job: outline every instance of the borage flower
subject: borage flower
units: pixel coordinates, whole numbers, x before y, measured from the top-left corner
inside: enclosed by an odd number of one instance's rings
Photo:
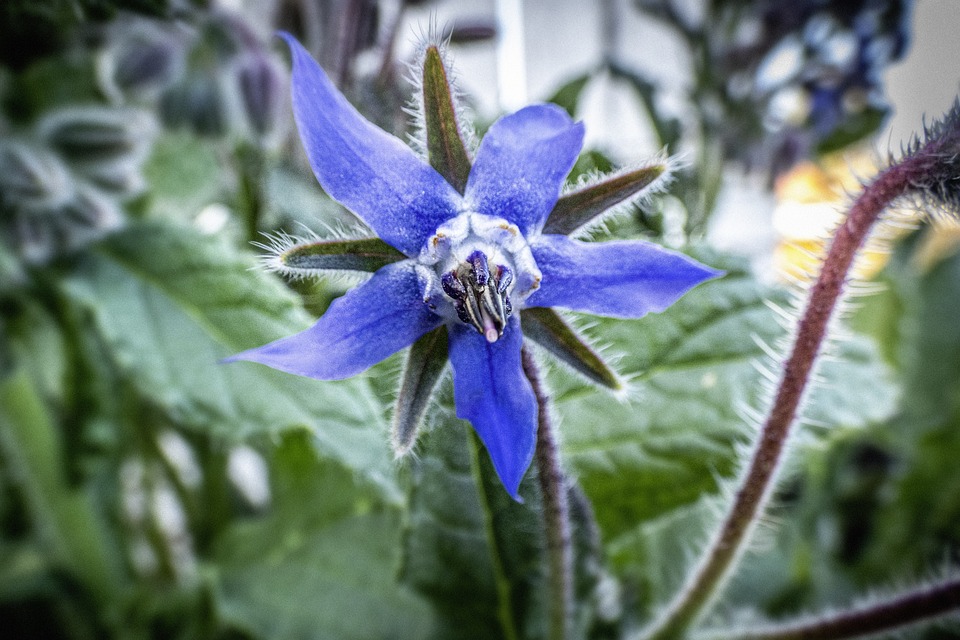
[[[513,498],[534,454],[538,409],[532,389],[521,368],[522,323],[531,337],[588,376],[608,386],[619,386],[619,379],[549,306],[617,317],[636,317],[666,308],[692,287],[719,274],[687,257],[642,241],[584,242],[566,237],[608,208],[642,191],[666,171],[662,164],[621,173],[560,198],[561,188],[581,149],[584,128],[555,105],[532,105],[493,123],[472,158],[463,141],[441,56],[436,47],[427,48],[423,60],[423,112],[427,161],[396,138],[362,118],[299,43],[284,34],[293,54],[292,90],[295,119],[315,176],[328,194],[367,223],[380,238],[303,243],[281,248],[276,259],[281,269],[296,272],[324,269],[376,270],[368,281],[336,300],[310,329],[230,358],[258,362],[286,372],[321,379],[342,379],[356,374],[412,344],[396,412],[394,440],[399,453],[409,450],[433,389],[448,358],[452,368],[457,416],[470,422],[484,444],[503,485]]]

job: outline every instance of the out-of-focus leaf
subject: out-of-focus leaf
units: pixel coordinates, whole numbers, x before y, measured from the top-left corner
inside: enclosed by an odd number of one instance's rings
[[[845,120],[826,138],[817,145],[817,151],[822,154],[838,151],[844,149],[874,133],[882,126],[889,114],[889,108],[868,107],[858,114],[849,117]]]
[[[956,330],[956,319],[960,310],[960,258],[956,255],[943,260],[924,273],[918,273],[916,264],[910,263],[912,252],[903,251],[890,267],[891,287],[900,300],[899,341],[900,350],[898,359],[906,384],[903,409],[913,427],[942,424],[943,417],[960,412],[960,395],[956,392],[960,381],[960,339]]]
[[[6,106],[16,115],[26,120],[60,106],[101,102],[101,98],[96,82],[92,60],[86,55],[78,56],[53,56],[35,61],[21,74],[17,76],[15,86],[8,94],[10,103]],[[4,42],[0,47],[0,53],[8,43]]]
[[[71,487],[64,472],[66,467],[63,444],[47,410],[28,375],[23,371],[0,379],[0,457],[6,470],[17,479],[16,489],[20,492],[37,545],[44,551],[44,561],[48,570],[66,569],[96,599],[103,602],[118,595],[123,586],[119,558],[111,553],[107,528],[95,505],[95,498],[84,489]]]
[[[20,300],[18,312],[10,317],[5,327],[8,344],[13,360],[24,368],[34,382],[38,393],[46,400],[58,402],[63,400],[65,379],[67,371],[66,354],[67,350],[64,340],[54,319],[36,300]]]
[[[539,513],[540,500],[533,471],[529,472],[519,491],[526,503],[516,504],[501,486],[487,455],[469,425],[454,418],[449,383],[440,392],[440,406],[431,411],[432,423],[430,431],[422,436],[413,461],[413,488],[402,575],[405,582],[432,601],[442,619],[438,639],[542,637],[545,614],[541,573],[543,537]]]
[[[143,173],[150,187],[149,211],[159,218],[185,221],[194,218],[203,207],[222,198],[225,187],[222,162],[210,144],[186,133],[169,132],[157,139],[151,154],[143,166]]]
[[[273,167],[268,171],[265,189],[269,210],[278,218],[276,226],[286,227],[291,233],[296,233],[296,225],[302,225],[310,229],[324,231],[333,229],[358,227],[358,220],[344,208],[324,195],[312,174],[292,167],[282,165]]]
[[[288,434],[274,453],[270,464],[275,504],[273,512],[267,516],[235,524],[218,543],[215,556],[219,563],[219,615],[224,621],[264,637],[276,639],[329,638],[365,640],[369,638],[421,639],[430,636],[433,619],[428,605],[397,582],[396,569],[401,529],[398,512],[370,510],[378,497],[357,482],[352,470],[318,457],[306,432]]]
[[[960,546],[960,470],[955,462],[960,445],[960,340],[955,319],[960,315],[960,255],[949,256],[925,271],[920,271],[914,258],[915,242],[908,242],[894,257],[887,270],[891,297],[887,306],[896,326],[881,328],[888,335],[894,336],[904,389],[898,413],[872,431],[868,442],[855,442],[820,464],[826,468],[818,484],[811,488],[808,511],[812,523],[829,521],[837,532],[832,551],[854,570],[861,580],[874,581],[898,574],[918,574],[942,562],[945,551]]]
[[[576,117],[581,95],[589,80],[593,77],[593,73],[586,73],[574,77],[560,87],[552,96],[547,99],[547,102],[556,104],[566,110],[571,117]]]
[[[271,433],[302,426],[311,429],[322,452],[380,485],[390,496],[396,493],[385,422],[363,376],[340,382],[323,382],[281,373],[262,366],[247,363],[219,364],[224,357],[307,328],[310,321],[296,298],[275,279],[252,268],[253,258],[239,253],[222,239],[199,235],[186,228],[147,224],[132,226],[101,245],[64,284],[64,297],[91,317],[116,367],[127,377],[142,396],[185,425],[234,440],[258,433]]]

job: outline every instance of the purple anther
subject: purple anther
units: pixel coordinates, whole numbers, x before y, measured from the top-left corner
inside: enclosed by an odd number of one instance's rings
[[[456,312],[458,317],[463,323],[468,324],[472,324],[470,316],[466,308],[466,302],[464,301],[458,300],[454,302],[454,308]]]
[[[480,290],[487,286],[489,279],[489,268],[486,255],[482,251],[476,250],[470,254],[467,261],[472,267],[472,280]]]
[[[466,290],[461,282],[457,278],[455,272],[448,272],[441,275],[441,287],[446,294],[455,300],[461,301],[465,299],[466,295]]]
[[[511,269],[503,265],[498,265],[496,279],[498,293],[503,294],[513,281],[513,274]]]

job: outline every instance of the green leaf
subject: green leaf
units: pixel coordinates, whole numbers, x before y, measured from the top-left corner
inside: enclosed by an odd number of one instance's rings
[[[226,186],[222,163],[213,145],[184,132],[167,132],[156,140],[151,153],[143,167],[143,174],[150,187],[148,210],[157,219],[192,220],[204,206],[222,199]]]
[[[563,195],[557,202],[547,219],[543,232],[557,234],[569,234],[586,224],[612,207],[639,194],[664,174],[667,168],[665,164],[656,164],[645,167],[624,171],[605,177],[599,181]]]
[[[787,307],[788,294],[759,285],[739,263],[713,256],[703,261],[729,271],[727,277],[700,286],[667,311],[637,321],[599,320],[593,331],[625,355],[618,366],[625,379],[632,381],[623,402],[561,374],[553,377],[558,416],[564,431],[564,455],[593,503],[605,540],[615,546],[635,534],[643,525],[716,492],[718,479],[731,477],[736,467],[736,443],[755,432],[756,425],[745,415],[764,407],[769,384],[754,365],[775,367],[759,343],[775,345],[785,336],[767,302]],[[815,434],[826,428],[859,427],[891,413],[896,395],[887,370],[872,344],[861,338],[836,344],[833,355],[843,364],[825,360],[819,372],[823,382],[816,386],[806,410],[817,422]],[[682,556],[673,563],[682,566]]]
[[[544,347],[561,360],[592,380],[614,390],[622,389],[622,382],[617,375],[603,360],[596,351],[579,336],[556,311],[546,308],[528,308],[521,312],[524,335]]]
[[[625,81],[633,89],[644,108],[650,120],[661,146],[666,147],[670,153],[676,152],[676,147],[679,143],[683,130],[679,119],[663,115],[657,105],[658,88],[655,83],[623,65],[611,62],[608,67],[613,78]]]
[[[378,238],[364,238],[362,239],[330,240],[300,243],[283,251],[277,255],[277,260],[283,268],[295,271],[330,270],[352,270],[372,272],[386,265],[407,258],[403,254]]]
[[[105,519],[98,511],[93,497],[86,489],[72,487],[65,474],[66,466],[64,445],[48,411],[26,373],[20,372],[0,380],[0,454],[5,470],[15,478],[35,537],[49,569],[67,569],[100,603],[116,598],[124,585],[120,558],[112,554]]]
[[[17,306],[17,313],[11,315],[5,325],[7,344],[4,346],[10,349],[12,359],[26,371],[34,382],[40,396],[49,402],[62,404],[65,394],[64,384],[67,376],[67,346],[55,318],[33,299],[22,299]]]
[[[94,63],[89,54],[78,50],[73,56],[50,56],[36,61],[14,78],[13,85],[5,93],[9,98],[8,110],[25,121],[38,117],[45,112],[67,105],[99,103],[103,100],[96,81]]]
[[[437,638],[448,639],[494,637],[511,639],[544,637],[548,634],[546,541],[536,464],[531,466],[519,488],[523,503],[512,501],[501,484],[484,447],[468,423],[456,419],[449,382],[438,395],[438,408],[429,415],[430,430],[420,438],[415,457],[411,455],[412,479],[409,522],[402,575],[404,580],[433,603],[442,622]],[[622,612],[616,597],[616,580],[603,568],[601,543],[590,504],[572,479],[568,477],[575,600],[575,637],[610,637],[609,630],[617,625]]]
[[[925,425],[933,426],[942,424],[944,416],[960,414],[960,395],[956,391],[960,378],[960,342],[954,329],[960,304],[960,257],[955,254],[934,265],[925,273],[918,273],[914,257],[920,247],[914,246],[912,252],[900,252],[889,270],[893,292],[898,297],[901,314],[895,343],[900,346],[898,354],[906,384],[903,409],[907,420],[918,427]]]
[[[844,149],[874,133],[886,122],[890,112],[888,108],[871,106],[866,108],[861,112],[853,115],[845,114],[846,116],[831,133],[828,137],[818,143],[816,149],[819,154],[826,154]]]
[[[440,406],[433,414],[432,430],[422,436],[413,467],[413,487],[410,499],[409,531],[406,536],[402,578],[434,604],[442,622],[438,639],[495,638],[513,639],[542,636],[545,614],[541,573],[543,538],[539,512],[539,495],[534,474],[529,472],[519,491],[526,503],[515,503],[501,486],[487,455],[470,426],[454,417],[449,383],[440,394]]]
[[[588,82],[593,76],[593,72],[589,72],[576,76],[561,86],[547,101],[551,103],[556,104],[566,110],[571,117],[576,117],[577,112],[581,95]]]
[[[423,104],[428,156],[431,166],[447,179],[460,193],[464,193],[471,167],[471,163],[459,126],[450,85],[440,52],[436,46],[430,46],[425,53],[423,73]]]
[[[357,483],[352,470],[318,457],[307,433],[295,433],[286,435],[273,453],[270,468],[275,507],[268,516],[235,524],[217,543],[219,614],[223,620],[262,637],[277,639],[322,638],[361,640],[384,637],[417,640],[430,636],[433,617],[426,603],[397,582],[396,569],[401,530],[399,514],[392,511],[379,512],[369,510],[378,497]]]
[[[357,218],[343,207],[325,195],[312,172],[292,163],[286,164],[271,164],[267,168],[264,188],[267,201],[267,212],[275,218],[263,226],[294,228],[300,224],[309,229],[335,229],[346,228],[351,229],[357,227]]]
[[[394,449],[397,454],[406,454],[415,443],[418,431],[433,392],[446,366],[448,355],[447,329],[444,325],[419,338],[410,349],[403,375],[393,419],[393,433],[392,440]]]
[[[842,557],[864,582],[888,581],[890,575],[919,574],[942,562],[944,550],[960,544],[960,470],[956,462],[960,444],[960,337],[956,329],[956,319],[960,313],[960,254],[950,255],[921,272],[916,253],[924,234],[917,234],[898,250],[886,271],[889,286],[885,320],[894,326],[883,328],[897,353],[904,390],[896,415],[823,461],[823,472],[810,500],[809,527],[828,520],[838,532],[837,554],[853,548]],[[925,229],[923,233],[935,233],[935,227]]]
[[[363,376],[340,382],[322,382],[282,373],[250,363],[218,364],[226,356],[305,329],[310,321],[297,299],[275,279],[252,268],[254,260],[218,238],[198,235],[189,229],[155,224],[135,225],[108,240],[84,260],[62,287],[66,301],[90,317],[115,366],[144,398],[186,426],[232,440],[299,427],[309,427],[322,451],[377,484],[390,496],[397,496],[383,413]]]

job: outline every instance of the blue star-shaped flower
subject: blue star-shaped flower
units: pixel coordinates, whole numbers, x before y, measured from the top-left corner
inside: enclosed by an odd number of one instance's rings
[[[496,121],[480,142],[464,185],[458,189],[401,141],[362,118],[299,43],[286,34],[293,56],[292,90],[294,113],[303,143],[317,179],[328,194],[367,223],[387,243],[403,254],[377,270],[371,279],[335,301],[310,329],[230,358],[258,362],[286,372],[321,379],[342,379],[356,374],[411,344],[433,329],[446,325],[458,417],[468,420],[482,440],[507,491],[516,498],[519,485],[535,449],[537,407],[532,389],[521,368],[520,309],[553,306],[601,315],[634,318],[665,309],[695,285],[719,274],[687,257],[642,241],[582,242],[543,229],[560,196],[561,188],[581,149],[584,127],[553,104],[532,105]]]

